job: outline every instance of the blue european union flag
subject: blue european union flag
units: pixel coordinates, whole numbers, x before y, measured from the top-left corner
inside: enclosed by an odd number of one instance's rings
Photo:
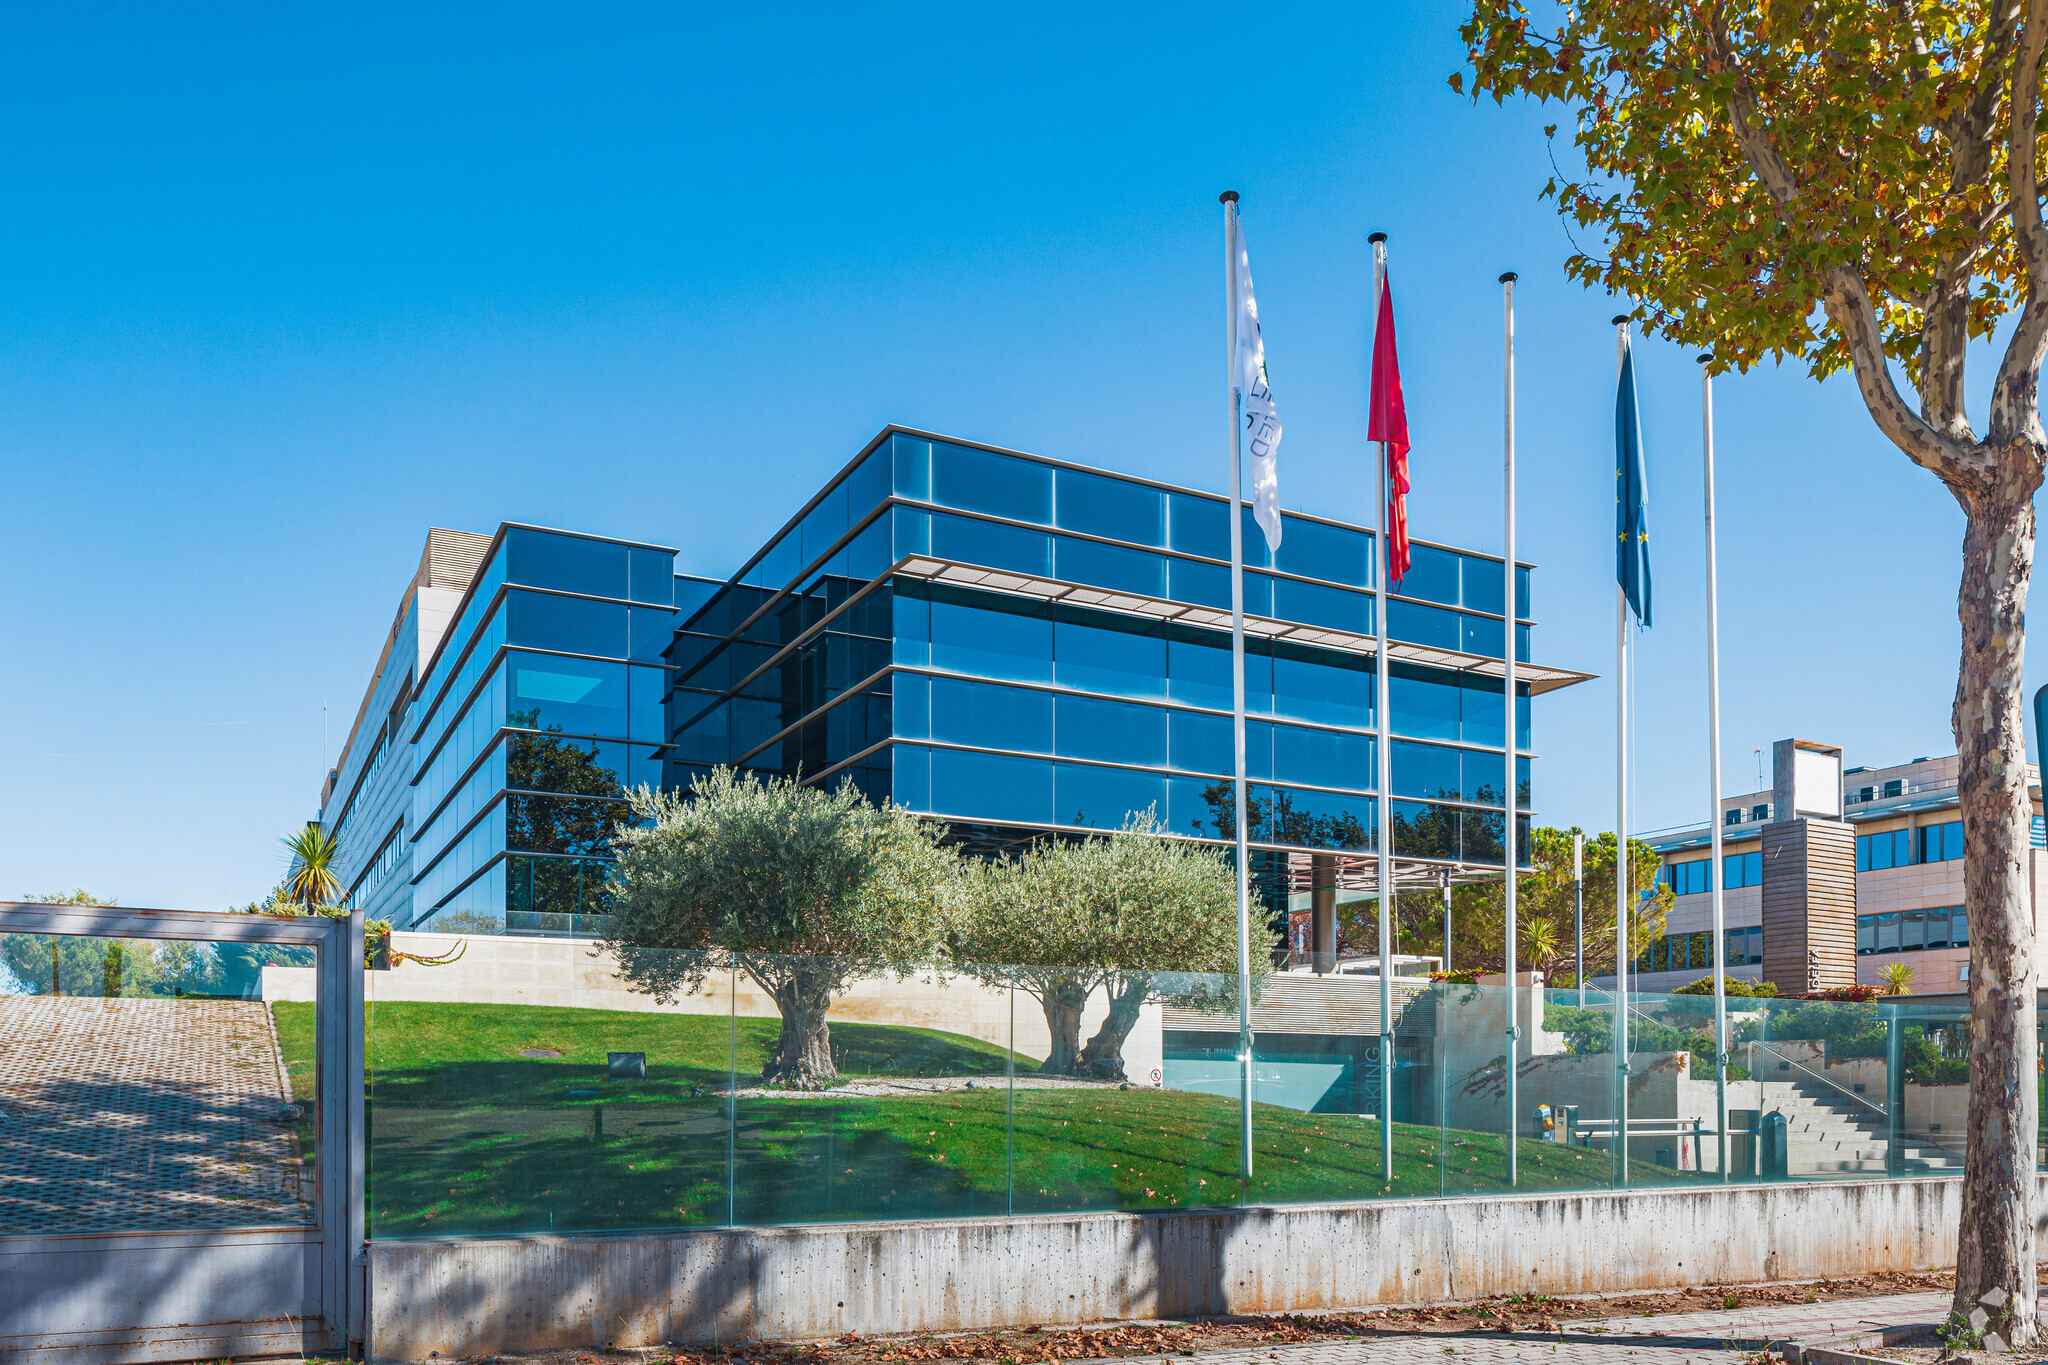
[[[1644,628],[1651,626],[1651,583],[1647,523],[1647,491],[1631,345],[1624,348],[1616,405],[1617,505],[1617,579],[1626,600]]]

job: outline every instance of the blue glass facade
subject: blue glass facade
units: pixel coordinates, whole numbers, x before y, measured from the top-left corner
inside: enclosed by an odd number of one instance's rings
[[[1227,501],[1220,497],[892,429],[870,447],[677,631],[667,781],[675,787],[719,763],[831,784],[848,777],[869,795],[952,821],[964,840],[1011,846],[1052,830],[1108,829],[1150,807],[1175,834],[1233,840]],[[1249,631],[1247,674],[1251,838],[1274,864],[1313,850],[1358,854],[1375,850],[1376,689],[1370,531],[1288,513],[1281,548],[1272,557],[1244,509]],[[1402,859],[1471,866],[1502,864],[1504,712],[1500,678],[1475,670],[1508,640],[1500,560],[1418,544],[1413,570],[1389,605],[1394,850]],[[1529,578],[1518,569],[1516,657],[1529,659]],[[1530,747],[1527,687],[1517,707],[1517,749]],[[1529,808],[1529,754],[1518,757],[1519,808]]]
[[[601,914],[610,835],[627,816],[626,788],[660,784],[667,676],[662,657],[675,633],[674,551],[508,524],[491,540],[480,567],[388,727],[387,745],[409,789],[383,847],[404,850],[388,872],[356,859],[363,842],[351,837],[349,808],[338,811],[344,883],[367,911],[401,927],[433,925],[546,932],[590,927],[582,917]]]
[[[323,820],[343,831],[343,881],[368,912],[400,925],[578,932],[603,912],[607,841],[625,815],[624,789],[651,783],[679,790],[716,763],[831,785],[849,779],[870,796],[950,821],[960,841],[985,851],[1016,846],[1050,832],[1113,829],[1148,808],[1176,835],[1233,842],[1228,503],[1215,495],[889,428],[726,583],[676,577],[672,550],[515,525],[473,542],[473,568],[436,611],[405,618],[417,669],[381,665],[364,710],[380,717],[377,744],[360,719],[323,806]],[[1270,892],[1322,852],[1351,868],[1376,849],[1377,689],[1371,533],[1327,519],[1290,513],[1274,556],[1242,508],[1247,565],[1250,836]],[[1515,621],[1505,619],[1500,560],[1418,543],[1411,573],[1389,602],[1393,853],[1406,864],[1477,870],[1503,862],[1503,647],[1529,661],[1529,570],[1518,568]],[[1519,810],[1530,808],[1529,685],[1515,708]],[[1537,689],[1577,676],[1530,668]]]

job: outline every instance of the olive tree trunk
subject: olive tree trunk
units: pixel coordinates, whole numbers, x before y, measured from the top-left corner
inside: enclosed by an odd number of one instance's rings
[[[833,994],[840,983],[834,970],[798,963],[759,982],[774,998],[782,1019],[774,1053],[762,1069],[762,1082],[803,1090],[826,1089],[838,1079],[832,1056],[827,1015]]]
[[[2039,1079],[2030,861],[2031,813],[2023,722],[2024,611],[2034,551],[2038,465],[2031,457],[2000,451],[1996,476],[1982,481],[1963,500],[1968,515],[1959,598],[1962,654],[1952,721],[1959,754],[1959,796],[1966,846],[1963,874],[1970,933],[1970,1037],[1968,1130],[1954,1309],[1965,1316],[1981,1305],[2009,1346],[2036,1340],[2034,1198]]]
[[[1049,1053],[1039,1068],[1040,1073],[1054,1075],[1078,1075],[1081,1069],[1080,1023],[1090,992],[1087,983],[1056,977],[1041,988],[1040,997],[1050,1037]]]
[[[1110,985],[1108,1013],[1080,1055],[1080,1070],[1085,1074],[1105,1079],[1127,1080],[1122,1054],[1123,1047],[1139,1019],[1143,1005],[1150,994],[1153,977],[1149,972],[1132,972]]]

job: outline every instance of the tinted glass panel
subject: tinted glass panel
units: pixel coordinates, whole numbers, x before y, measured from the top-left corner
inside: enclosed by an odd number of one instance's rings
[[[938,557],[958,562],[1041,576],[1052,574],[1051,549],[1052,537],[1045,533],[973,519],[936,514],[932,518],[931,553]]]
[[[1032,461],[965,448],[935,443],[933,449],[933,501],[942,505],[1045,525],[1052,521],[1052,468]]]
[[[916,509],[899,506],[892,509],[894,552],[896,559],[911,554],[930,553],[931,545],[930,523],[932,514]]]
[[[612,543],[515,528],[507,532],[508,559],[507,570],[509,582],[622,599],[630,596],[627,547]]]
[[[1372,751],[1374,742],[1369,736],[1308,729],[1290,726],[1274,726],[1273,731],[1272,777],[1279,782],[1366,789],[1375,787]]]
[[[674,554],[665,551],[634,547],[628,549],[630,597],[636,601],[668,605],[674,601]]]
[[[1164,557],[1142,551],[1062,536],[1056,538],[1055,576],[1067,582],[1105,587],[1152,597],[1163,597],[1166,593],[1166,563]]]
[[[1228,610],[1231,604],[1230,575],[1227,567],[1186,559],[1173,558],[1168,560],[1168,596],[1178,601]]]
[[[1141,765],[1165,765],[1168,754],[1168,712],[1159,708],[1062,695],[1056,700],[1055,751],[1062,756]]]
[[[1275,558],[1275,567],[1285,572],[1345,584],[1363,586],[1367,585],[1368,540],[1363,532],[1292,517],[1284,519],[1282,545]]]
[[[1232,722],[1225,717],[1173,710],[1169,722],[1169,753],[1171,766],[1184,770],[1227,775],[1235,770],[1232,748]]]
[[[1169,828],[1177,833],[1212,838],[1234,838],[1234,789],[1231,781],[1202,778],[1172,778],[1167,780],[1168,791],[1165,818]]]
[[[930,681],[931,738],[978,747],[1048,753],[1053,749],[1053,697],[1047,693],[941,678]]]
[[[1130,816],[1149,810],[1160,819],[1166,816],[1166,780],[1160,775],[1121,769],[1063,763],[1056,766],[1054,806],[1058,823],[1108,829],[1120,828]]]
[[[1052,787],[1053,766],[1049,761],[940,749],[931,750],[932,809],[936,812],[983,820],[1025,823],[1052,823]]]
[[[1458,614],[1392,598],[1387,603],[1388,615],[1388,632],[1391,639],[1455,650],[1463,646]]]
[[[1273,713],[1278,716],[1329,724],[1368,728],[1374,723],[1374,679],[1369,658],[1308,649],[1276,642],[1273,647]]]
[[[1531,602],[1530,569],[1519,565],[1516,570],[1517,584],[1517,618],[1528,619],[1532,617]]]
[[[964,594],[934,587],[931,604],[932,662],[935,667],[982,676],[1027,681],[1052,681],[1053,626],[1047,607],[1000,596]]]
[[[1271,567],[1272,557],[1263,532],[1256,522],[1252,508],[1244,505],[1241,509],[1242,548],[1243,562],[1248,566]],[[1283,522],[1283,532],[1288,523]]]
[[[1390,728],[1396,733],[1418,737],[1455,740],[1460,737],[1462,690],[1454,682],[1396,663],[1389,684],[1391,709]]]
[[[665,670],[653,667],[633,666],[628,669],[630,708],[627,737],[637,740],[658,741],[664,738],[663,711],[667,680]]]
[[[930,750],[920,746],[899,744],[891,747],[892,781],[892,800],[912,810],[927,811],[932,809],[930,795]]]
[[[630,657],[636,661],[659,662],[674,639],[675,612],[664,608],[636,606],[630,609]]]
[[[1226,506],[1221,500],[1202,498],[1182,493],[1168,495],[1170,514],[1170,547],[1188,553],[1225,561],[1229,560],[1229,530]]]
[[[1372,833],[1376,816],[1371,798],[1285,788],[1261,787],[1254,790],[1253,836],[1261,841],[1313,848],[1363,851],[1373,847]],[[1225,797],[1228,801],[1229,785],[1224,784]]]
[[[1467,652],[1495,658],[1503,657],[1505,622],[1481,616],[1464,615],[1460,618],[1462,647]]]
[[[931,442],[898,434],[892,440],[893,491],[905,497],[923,501],[931,498]]]
[[[1450,552],[1428,546],[1411,544],[1411,564],[1408,574],[1394,589],[1401,594],[1453,606],[1459,603],[1460,557]]]
[[[856,524],[889,496],[891,482],[890,451],[886,446],[873,452],[849,473],[846,480],[846,503],[848,526]]]
[[[622,604],[516,591],[508,592],[508,643],[562,651],[621,657],[627,654],[628,608]]]
[[[1461,776],[1461,750],[1396,740],[1392,745],[1393,793],[1402,796],[1459,800],[1465,793]]]
[[[1054,646],[1055,677],[1061,684],[1085,690],[1140,696],[1164,695],[1166,690],[1166,643],[1162,626],[1104,613],[1057,607]]]
[[[1060,469],[1055,474],[1058,525],[1064,528],[1145,545],[1165,545],[1166,496],[1163,491],[1132,482],[1074,470]]]
[[[1501,562],[1464,555],[1463,564],[1462,605],[1478,611],[1504,614],[1504,567]]]
[[[558,729],[565,733],[625,738],[627,734],[627,670],[625,664],[513,654],[508,657],[509,686],[506,723],[522,729]]]
[[[1230,637],[1224,633],[1179,626],[1170,627],[1168,692],[1175,699],[1220,711],[1234,708]],[[1247,711],[1269,712],[1272,702],[1272,662],[1264,641],[1247,640],[1245,662]]]
[[[1286,579],[1276,579],[1273,583],[1273,615],[1279,619],[1323,626],[1364,634],[1373,632],[1372,599],[1362,593]]]

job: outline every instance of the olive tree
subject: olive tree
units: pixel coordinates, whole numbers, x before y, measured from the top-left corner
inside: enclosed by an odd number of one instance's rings
[[[2039,181],[2043,46],[2048,44],[2048,0],[1763,0],[1759,3],[1587,0],[1530,7],[1518,0],[1476,0],[1463,32],[1470,66],[1450,80],[1499,101],[1515,94],[1563,104],[1578,162],[1546,187],[1565,217],[1592,237],[1565,264],[1569,276],[1631,298],[1645,329],[1709,352],[1716,371],[1798,358],[1819,378],[1847,369],[1878,431],[1947,489],[1964,513],[1958,605],[1962,653],[1953,709],[1972,959],[1970,1103],[1955,1294],[1958,1312],[2003,1289],[2002,1325],[2012,1346],[2035,1340],[2036,1005],[2027,875],[2030,813],[2021,695],[2025,605],[2035,550],[2035,499],[2048,453],[2038,409],[2039,374],[2048,342],[2048,248]],[[1995,376],[1981,427],[1965,413],[1965,364],[1972,342],[1994,342]]]
[[[834,996],[855,980],[914,971],[936,955],[959,872],[959,857],[938,843],[942,827],[893,806],[875,807],[848,782],[829,792],[780,777],[759,778],[720,767],[679,795],[642,789],[630,795],[638,825],[620,830],[613,845],[617,860],[609,885],[613,900],[603,946],[615,954],[625,981],[665,1003],[702,988],[721,951],[775,1000],[782,1022],[775,1050],[762,1072],[764,1081],[802,1089],[822,1088],[836,1080],[826,1016]]]
[[[963,969],[992,985],[1013,984],[1040,1000],[1052,1043],[1041,1073],[1123,1078],[1122,1049],[1146,1002],[1174,998],[1205,1008],[1235,1004],[1237,959],[1236,879],[1228,863],[1211,846],[1165,837],[1149,811],[1109,835],[1042,841],[1017,858],[981,864],[970,877],[951,947]],[[1253,925],[1252,959],[1255,991],[1270,971],[1275,934],[1261,922]],[[1106,992],[1108,1013],[1084,1047],[1079,1036],[1083,1013],[1097,988]]]

